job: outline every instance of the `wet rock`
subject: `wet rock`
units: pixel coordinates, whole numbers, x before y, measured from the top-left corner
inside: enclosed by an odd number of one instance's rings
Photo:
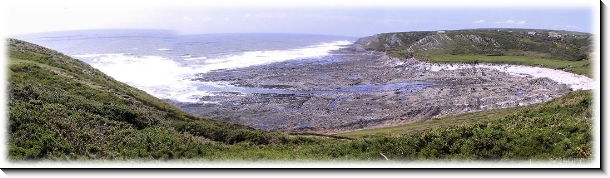
[[[224,93],[201,99],[207,103],[195,105],[177,105],[187,112],[204,117],[235,122],[270,131],[306,131],[323,133],[417,122],[448,115],[524,105],[543,102],[562,95],[570,91],[569,87],[546,78],[519,77],[487,68],[475,68],[462,65],[449,66],[456,70],[446,70],[412,59],[400,59],[390,58],[378,52],[363,51],[356,46],[335,51],[332,55],[319,59],[281,62],[263,66],[256,66],[234,70],[219,70],[201,74],[194,80],[208,82],[229,81],[231,85],[243,87],[252,87],[276,89],[282,93]]]

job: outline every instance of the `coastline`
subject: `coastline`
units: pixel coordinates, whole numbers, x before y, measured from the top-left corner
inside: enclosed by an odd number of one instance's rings
[[[309,132],[326,134],[372,128],[392,126],[424,121],[444,116],[546,102],[578,88],[545,77],[525,76],[513,69],[524,67],[529,71],[539,71],[543,74],[549,74],[545,69],[533,70],[528,66],[485,64],[472,65],[466,64],[431,64],[415,59],[399,59],[388,57],[384,53],[358,50],[351,47],[335,50],[331,55],[319,60],[283,62],[237,69],[220,70],[199,74],[196,81],[205,82],[224,82],[237,87],[267,89],[281,92],[254,93],[226,92],[202,98],[203,103],[177,105],[182,109],[194,115],[238,123],[269,131]]]
[[[519,77],[542,78],[548,78],[556,82],[567,85],[571,88],[572,91],[585,90],[595,90],[595,80],[585,75],[577,74],[548,67],[543,67],[524,65],[508,64],[486,63],[479,63],[475,64],[469,63],[461,63],[457,62],[453,63],[435,62],[434,63],[415,58],[404,59],[396,58],[385,55],[381,58],[386,60],[411,61],[415,61],[419,63],[418,67],[422,67],[426,70],[436,71],[449,70],[458,70],[478,68],[482,68],[495,70],[507,73]],[[402,122],[398,121],[393,123],[380,125],[368,128],[363,128],[351,130],[344,130],[336,132],[330,132],[324,134],[339,135],[345,133],[355,132],[372,129],[379,129],[397,127],[415,123],[413,122]],[[459,114],[454,114],[439,116],[433,118],[439,118],[447,116],[454,116],[466,113],[457,113]],[[543,100],[543,102],[531,103],[523,106],[534,104],[538,104],[548,102]],[[495,109],[514,108],[518,106],[511,106],[507,107],[497,108]],[[397,62],[398,66],[403,62]]]
[[[542,67],[525,65],[505,64],[483,63],[472,64],[466,63],[433,63],[427,62],[423,60],[414,58],[411,60],[416,60],[422,63],[421,65],[428,67],[426,68],[433,71],[448,70],[456,70],[474,68],[483,68],[492,69],[508,73],[515,76],[519,76],[523,77],[530,76],[534,78],[540,78],[547,77],[552,80],[564,84],[569,85],[574,90],[590,90],[594,89],[593,83],[594,81],[593,79],[587,76],[568,72],[556,69],[546,67]],[[387,56],[383,57],[392,58]]]

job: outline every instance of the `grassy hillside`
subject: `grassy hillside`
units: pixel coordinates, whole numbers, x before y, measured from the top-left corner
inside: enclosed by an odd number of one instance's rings
[[[259,143],[264,143],[274,139],[282,138],[282,135],[266,133],[244,126],[190,116],[178,109],[137,89],[116,81],[85,63],[71,58],[55,51],[22,41],[10,39],[8,43],[9,61],[9,150],[11,159],[33,159],[46,158],[51,159],[162,158],[194,157],[225,150],[221,143],[233,144],[245,141]]]
[[[479,55],[502,56],[527,56],[539,58],[565,60],[586,60],[591,51],[592,35],[590,34],[573,32],[532,29],[474,29],[472,30],[430,31],[398,32],[392,33],[384,33],[359,39],[356,43],[361,44],[364,49],[382,51],[386,51],[390,54],[398,56],[403,55],[413,55],[418,57],[427,58],[436,55]]]
[[[176,108],[139,90],[118,82],[86,64],[52,50],[19,40],[8,39],[9,71],[8,88],[9,92],[8,139],[9,160],[88,160],[93,159],[116,160],[132,159],[157,160],[174,159],[225,160],[384,160],[382,154],[393,160],[463,159],[470,160],[521,160],[530,159],[553,160],[588,160],[591,156],[591,94],[585,91],[575,92],[547,103],[523,108],[517,112],[506,112],[496,115],[471,116],[467,115],[458,116],[466,119],[458,124],[435,124],[431,127],[416,129],[409,132],[394,132],[388,135],[365,136],[345,135],[350,137],[320,135],[304,133],[287,133],[265,132],[248,127],[224,122],[190,116]]]
[[[384,33],[359,39],[356,43],[361,45],[366,50],[386,51],[388,55],[395,57],[414,57],[435,62],[459,62],[450,60],[454,58],[461,58],[460,62],[471,62],[508,63],[535,65],[559,69],[570,68],[574,67],[579,68],[570,71],[591,76],[591,71],[586,69],[590,67],[589,56],[592,50],[592,35],[587,33],[533,29],[474,29],[470,30],[426,31]],[[545,60],[558,61],[551,65],[546,65]],[[520,60],[507,60],[514,57]],[[575,63],[571,61],[584,61]]]

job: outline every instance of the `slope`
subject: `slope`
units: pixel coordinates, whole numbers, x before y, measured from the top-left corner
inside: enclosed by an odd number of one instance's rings
[[[222,145],[250,141],[258,143],[266,143],[269,139],[283,137],[277,134],[272,135],[244,126],[214,120],[195,118],[170,105],[139,90],[117,81],[85,63],[71,58],[55,51],[19,40],[8,39],[9,65],[8,75],[9,105],[9,146],[10,158],[15,160],[26,159],[85,159],[160,158],[199,157],[216,149],[223,150]]]
[[[536,29],[471,29],[469,30],[434,31],[420,31],[406,32],[384,33],[362,38],[356,41],[357,45],[366,50],[386,51],[389,56],[396,57],[413,57],[434,62],[462,62],[473,63],[480,62],[516,64],[540,66],[564,70],[591,76],[590,65],[590,58],[592,38],[591,34],[577,32]]]

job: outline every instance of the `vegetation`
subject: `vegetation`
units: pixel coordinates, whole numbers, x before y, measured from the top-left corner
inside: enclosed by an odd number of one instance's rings
[[[441,31],[436,32],[428,31],[385,33],[370,37],[364,38],[358,41],[366,49],[371,50],[386,51],[390,55],[397,57],[409,57],[413,56],[424,59],[428,59],[436,55],[477,55],[500,56],[526,56],[538,58],[575,61],[588,60],[591,50],[592,36],[586,33],[532,29],[477,29],[475,30],[463,30]]]
[[[547,160],[588,161],[591,157],[591,93],[587,91],[573,92],[550,102],[532,106],[447,117],[422,123],[411,128],[404,127],[392,130],[389,134],[380,134],[369,136],[348,133],[332,136],[302,133],[291,133],[265,132],[245,126],[191,116],[174,107],[139,90],[118,82],[83,62],[71,58],[55,51],[19,40],[8,39],[9,71],[9,84],[8,156],[10,161],[31,160],[167,160],[174,159],[213,160],[384,160],[382,154],[391,160],[428,160],[433,159],[448,160],[519,160],[536,159]],[[436,122],[443,124],[430,124]]]
[[[512,64],[539,66],[563,70],[592,77],[589,56],[591,52],[592,34],[566,31],[557,31],[534,29],[473,29],[475,30],[427,31],[385,33],[362,39],[356,42],[361,44],[364,49],[371,50],[384,51],[391,57],[413,57],[434,62],[445,62],[478,63],[478,62]]]

